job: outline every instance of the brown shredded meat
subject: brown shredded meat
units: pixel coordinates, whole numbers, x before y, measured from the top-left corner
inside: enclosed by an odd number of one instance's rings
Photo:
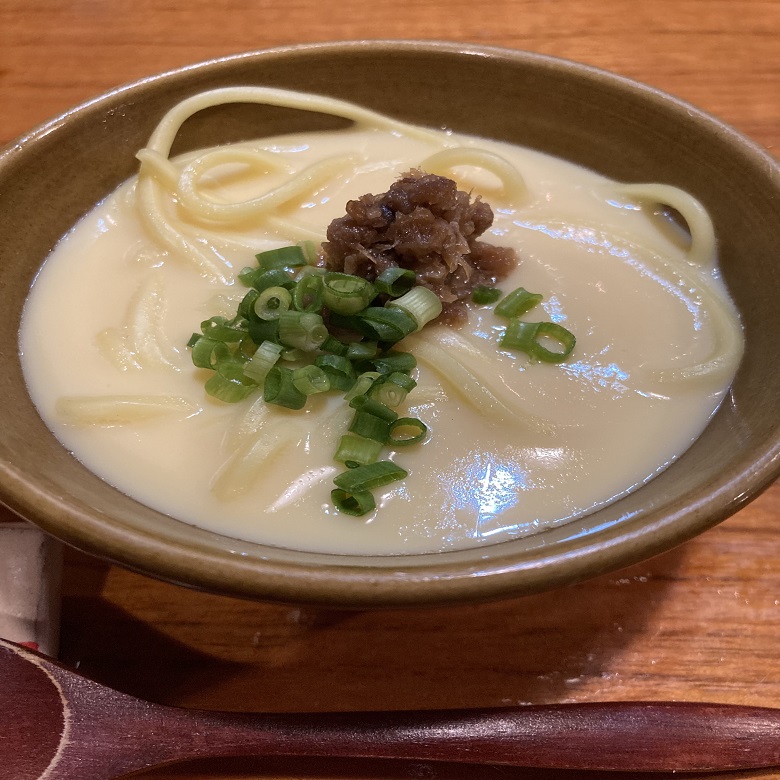
[[[327,229],[327,241],[322,245],[327,269],[358,275],[372,281],[387,267],[400,267],[414,270],[418,283],[432,289],[442,301],[443,311],[438,320],[455,324],[463,322],[469,317],[466,303],[477,285],[492,286],[507,276],[518,262],[514,249],[494,246],[477,240],[493,223],[492,208],[478,197],[472,202],[468,193],[458,190],[455,182],[444,177],[413,170],[393,184],[387,192],[379,195],[367,194],[346,203],[346,216],[335,219]]]

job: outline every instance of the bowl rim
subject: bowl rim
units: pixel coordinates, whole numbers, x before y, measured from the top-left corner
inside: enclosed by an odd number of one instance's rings
[[[241,597],[345,607],[410,606],[486,600],[538,592],[626,566],[665,551],[713,526],[758,496],[780,473],[780,436],[774,435],[746,466],[721,475],[715,490],[697,488],[673,511],[660,514],[649,509],[640,522],[616,532],[615,525],[589,533],[586,542],[569,540],[518,559],[511,541],[500,544],[507,552],[484,559],[485,547],[424,555],[376,556],[344,556],[294,552],[294,556],[307,562],[285,560],[284,550],[200,532],[186,544],[117,523],[109,525],[87,511],[79,511],[58,496],[49,495],[7,461],[0,462],[0,501],[60,539],[84,551],[154,577],[197,588]],[[568,59],[503,47],[446,41],[377,39],[294,44],[218,57],[161,72],[115,87],[46,121],[0,149],[0,175],[7,160],[20,150],[55,131],[73,117],[149,86],[216,68],[227,68],[238,63],[316,52],[335,53],[357,50],[405,50],[508,59],[534,66],[563,70],[656,100],[701,120],[780,174],[780,166],[762,147],[717,118],[676,97],[630,78]]]

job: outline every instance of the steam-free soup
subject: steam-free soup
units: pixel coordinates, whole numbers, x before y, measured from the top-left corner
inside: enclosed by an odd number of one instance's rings
[[[167,154],[183,111],[151,139],[140,173],[91,211],[56,247],[35,281],[23,318],[21,349],[29,391],[48,426],[85,466],[136,499],[187,523],[238,538],[309,551],[380,554],[423,553],[488,544],[532,534],[592,511],[649,480],[689,447],[723,399],[742,351],[738,319],[714,266],[714,242],[705,213],[694,200],[674,188],[619,184],[561,160],[503,143],[414,128],[362,114],[344,131],[282,136],[168,160]],[[497,338],[505,323],[488,307],[472,306],[468,323],[458,329],[434,324],[398,345],[418,357],[417,384],[401,413],[422,419],[431,432],[425,443],[391,453],[410,474],[377,493],[377,510],[359,519],[339,513],[330,502],[331,479],[344,468],[332,456],[351,415],[339,396],[318,397],[301,413],[268,406],[257,396],[227,405],[204,394],[204,371],[193,366],[185,344],[202,320],[219,313],[231,316],[245,291],[235,277],[257,252],[305,239],[320,241],[349,198],[385,190],[400,174],[429,162],[492,204],[496,219],[484,240],[516,249],[521,260],[502,290],[524,287],[545,296],[538,317],[562,324],[578,338],[570,360],[556,365],[532,363],[525,355],[499,349]],[[656,206],[660,201],[681,211],[693,232],[692,246]]]

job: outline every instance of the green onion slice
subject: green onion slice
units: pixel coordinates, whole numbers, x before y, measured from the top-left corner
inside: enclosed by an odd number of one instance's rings
[[[428,428],[420,419],[404,417],[405,418],[399,418],[391,425],[388,443],[395,446],[406,446],[420,442],[426,437]]]
[[[353,361],[365,360],[373,358],[378,354],[378,343],[374,341],[362,341],[358,342],[348,343],[346,357]]]
[[[478,285],[473,289],[471,298],[473,302],[479,305],[488,305],[496,302],[500,298],[502,293],[500,289],[482,285]]]
[[[278,319],[282,313],[288,310],[292,302],[292,296],[285,288],[276,286],[267,288],[260,293],[254,304],[254,310],[258,317],[264,320],[269,320]]]
[[[263,385],[268,373],[278,360],[283,350],[283,347],[270,340],[265,340],[259,346],[250,360],[242,366],[244,375],[255,381],[259,385]]]
[[[204,336],[217,341],[228,342],[239,342],[246,336],[247,332],[246,326],[247,322],[243,318],[239,317],[229,320],[222,316],[215,316],[201,323],[201,330]]]
[[[293,371],[285,367],[276,365],[271,368],[266,377],[263,389],[264,401],[290,409],[300,409],[305,406],[307,396],[296,387],[293,382]]]
[[[356,411],[348,431],[383,444],[388,442],[392,425],[398,416],[394,411],[382,403],[364,395],[351,399],[349,403]]]
[[[391,461],[379,461],[375,463],[360,466],[337,475],[334,479],[334,485],[352,495],[361,492],[375,489],[404,478],[409,475],[406,471]]]
[[[420,330],[428,323],[440,315],[442,311],[442,301],[433,291],[426,287],[416,286],[402,296],[387,303],[386,307],[398,307],[405,311],[415,320],[416,330]]]
[[[369,394],[371,398],[378,401],[388,407],[396,408],[405,400],[409,392],[416,387],[417,382],[407,374],[400,372],[393,372],[392,374],[383,376],[372,384]]]
[[[251,287],[261,292],[267,288],[279,286],[287,289],[291,289],[295,286],[295,281],[288,272],[280,268],[270,269],[266,270],[262,268],[247,268],[242,270],[239,275],[239,280],[246,286]]]
[[[295,387],[306,396],[328,391],[331,387],[330,377],[320,367],[313,365],[307,365],[293,371],[292,380]]]
[[[391,374],[395,372],[410,373],[417,365],[416,359],[412,353],[397,351],[390,351],[381,356],[373,359],[370,362],[376,370],[383,374]]]
[[[307,264],[307,258],[301,246],[297,245],[291,245],[263,252],[256,255],[259,267],[265,270],[284,268],[291,268],[303,266]]]
[[[576,339],[572,333],[557,323],[547,322],[529,323],[513,317],[499,341],[499,345],[507,349],[519,350],[525,352],[533,359],[548,363],[560,363],[567,359],[575,347]],[[559,351],[549,350],[539,339],[555,341],[563,348]]]
[[[374,441],[382,445],[386,444],[390,436],[392,421],[383,418],[364,411],[358,410],[355,414],[348,430],[352,433]]]
[[[332,388],[344,391],[350,390],[354,384],[356,379],[356,372],[351,362],[345,357],[337,355],[327,354],[316,356],[314,364],[321,368],[328,374]]]
[[[350,400],[350,406],[357,411],[372,415],[389,422],[394,422],[398,417],[397,413],[382,403],[376,400],[366,396],[358,396]]]
[[[315,241],[309,240],[303,240],[298,243],[299,246],[306,262],[309,267],[315,266],[319,259],[318,245]]]
[[[307,274],[300,279],[293,290],[293,305],[296,310],[303,312],[319,313],[323,306],[323,282],[320,276],[312,274]]]
[[[495,314],[508,318],[518,317],[526,313],[543,300],[542,294],[531,293],[521,287],[509,293],[509,294],[497,304],[494,310]]]
[[[279,326],[278,339],[285,346],[298,349],[305,353],[316,351],[328,336],[328,332],[321,316],[317,313],[288,310],[283,312],[278,316]]]
[[[368,307],[355,316],[347,318],[347,326],[370,338],[381,342],[396,343],[417,329],[417,323],[413,316],[403,309],[396,307],[392,308],[388,307]]]
[[[349,401],[358,396],[367,395],[373,384],[381,375],[378,371],[368,371],[360,374],[352,387],[344,396],[344,400]]]
[[[374,283],[377,292],[389,295],[396,298],[405,294],[414,286],[416,278],[415,273],[411,270],[398,267],[387,268],[379,274]]]
[[[237,315],[247,320],[255,320],[256,316],[254,310],[254,303],[259,295],[259,291],[255,289],[250,289],[244,296],[238,306]]]
[[[226,403],[235,403],[242,400],[257,390],[257,384],[243,377],[242,364],[228,360],[219,364],[218,369],[205,383],[205,389],[208,394]]]
[[[377,293],[373,286],[368,280],[352,275],[334,272],[325,273],[324,279],[323,294],[324,305],[332,311],[344,315],[353,315],[365,309]]]
[[[345,357],[348,355],[348,345],[329,335],[320,347],[321,351]]]
[[[256,344],[260,344],[265,340],[278,342],[278,333],[279,323],[278,319],[268,320],[264,320],[258,318],[249,321],[247,327],[249,335]]]
[[[191,355],[194,366],[201,368],[215,369],[218,364],[230,356],[230,349],[225,342],[215,340],[199,335],[195,342],[193,333],[193,339],[190,340],[192,351]]]
[[[364,465],[377,462],[380,453],[383,446],[381,442],[350,433],[346,433],[341,438],[334,459],[345,464],[351,464]]]
[[[361,516],[369,512],[374,510],[376,506],[374,498],[370,491],[361,491],[352,493],[339,489],[333,489],[331,492],[331,498],[338,511],[353,516]]]

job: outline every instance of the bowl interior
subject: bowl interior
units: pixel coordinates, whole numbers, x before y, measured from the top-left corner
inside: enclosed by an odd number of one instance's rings
[[[296,47],[224,59],[157,77],[112,92],[55,120],[8,147],[0,157],[0,347],[5,358],[0,387],[4,401],[0,439],[0,500],[66,542],[156,577],[234,595],[352,606],[463,601],[538,591],[618,567],[667,549],[725,518],[767,485],[777,473],[780,406],[779,342],[773,335],[780,323],[775,297],[780,285],[777,249],[780,244],[780,180],[777,163],[730,129],[686,105],[643,86],[573,63],[518,52],[434,43],[364,42]],[[241,84],[275,86],[325,94],[352,101],[405,120],[505,140],[555,154],[619,180],[664,182],[688,190],[706,206],[715,223],[723,275],[743,318],[748,348],[731,392],[699,440],[674,465],[639,490],[579,521],[521,540],[447,554],[374,558],[303,553],[241,542],[187,526],[139,504],[105,484],[71,457],[41,422],[26,392],[18,352],[18,329],[22,305],[36,272],[55,243],[83,214],[138,168],[134,157],[168,107],[201,90]],[[252,105],[233,105],[203,111],[185,123],[174,152],[270,134],[336,127],[341,120],[292,110]]]

